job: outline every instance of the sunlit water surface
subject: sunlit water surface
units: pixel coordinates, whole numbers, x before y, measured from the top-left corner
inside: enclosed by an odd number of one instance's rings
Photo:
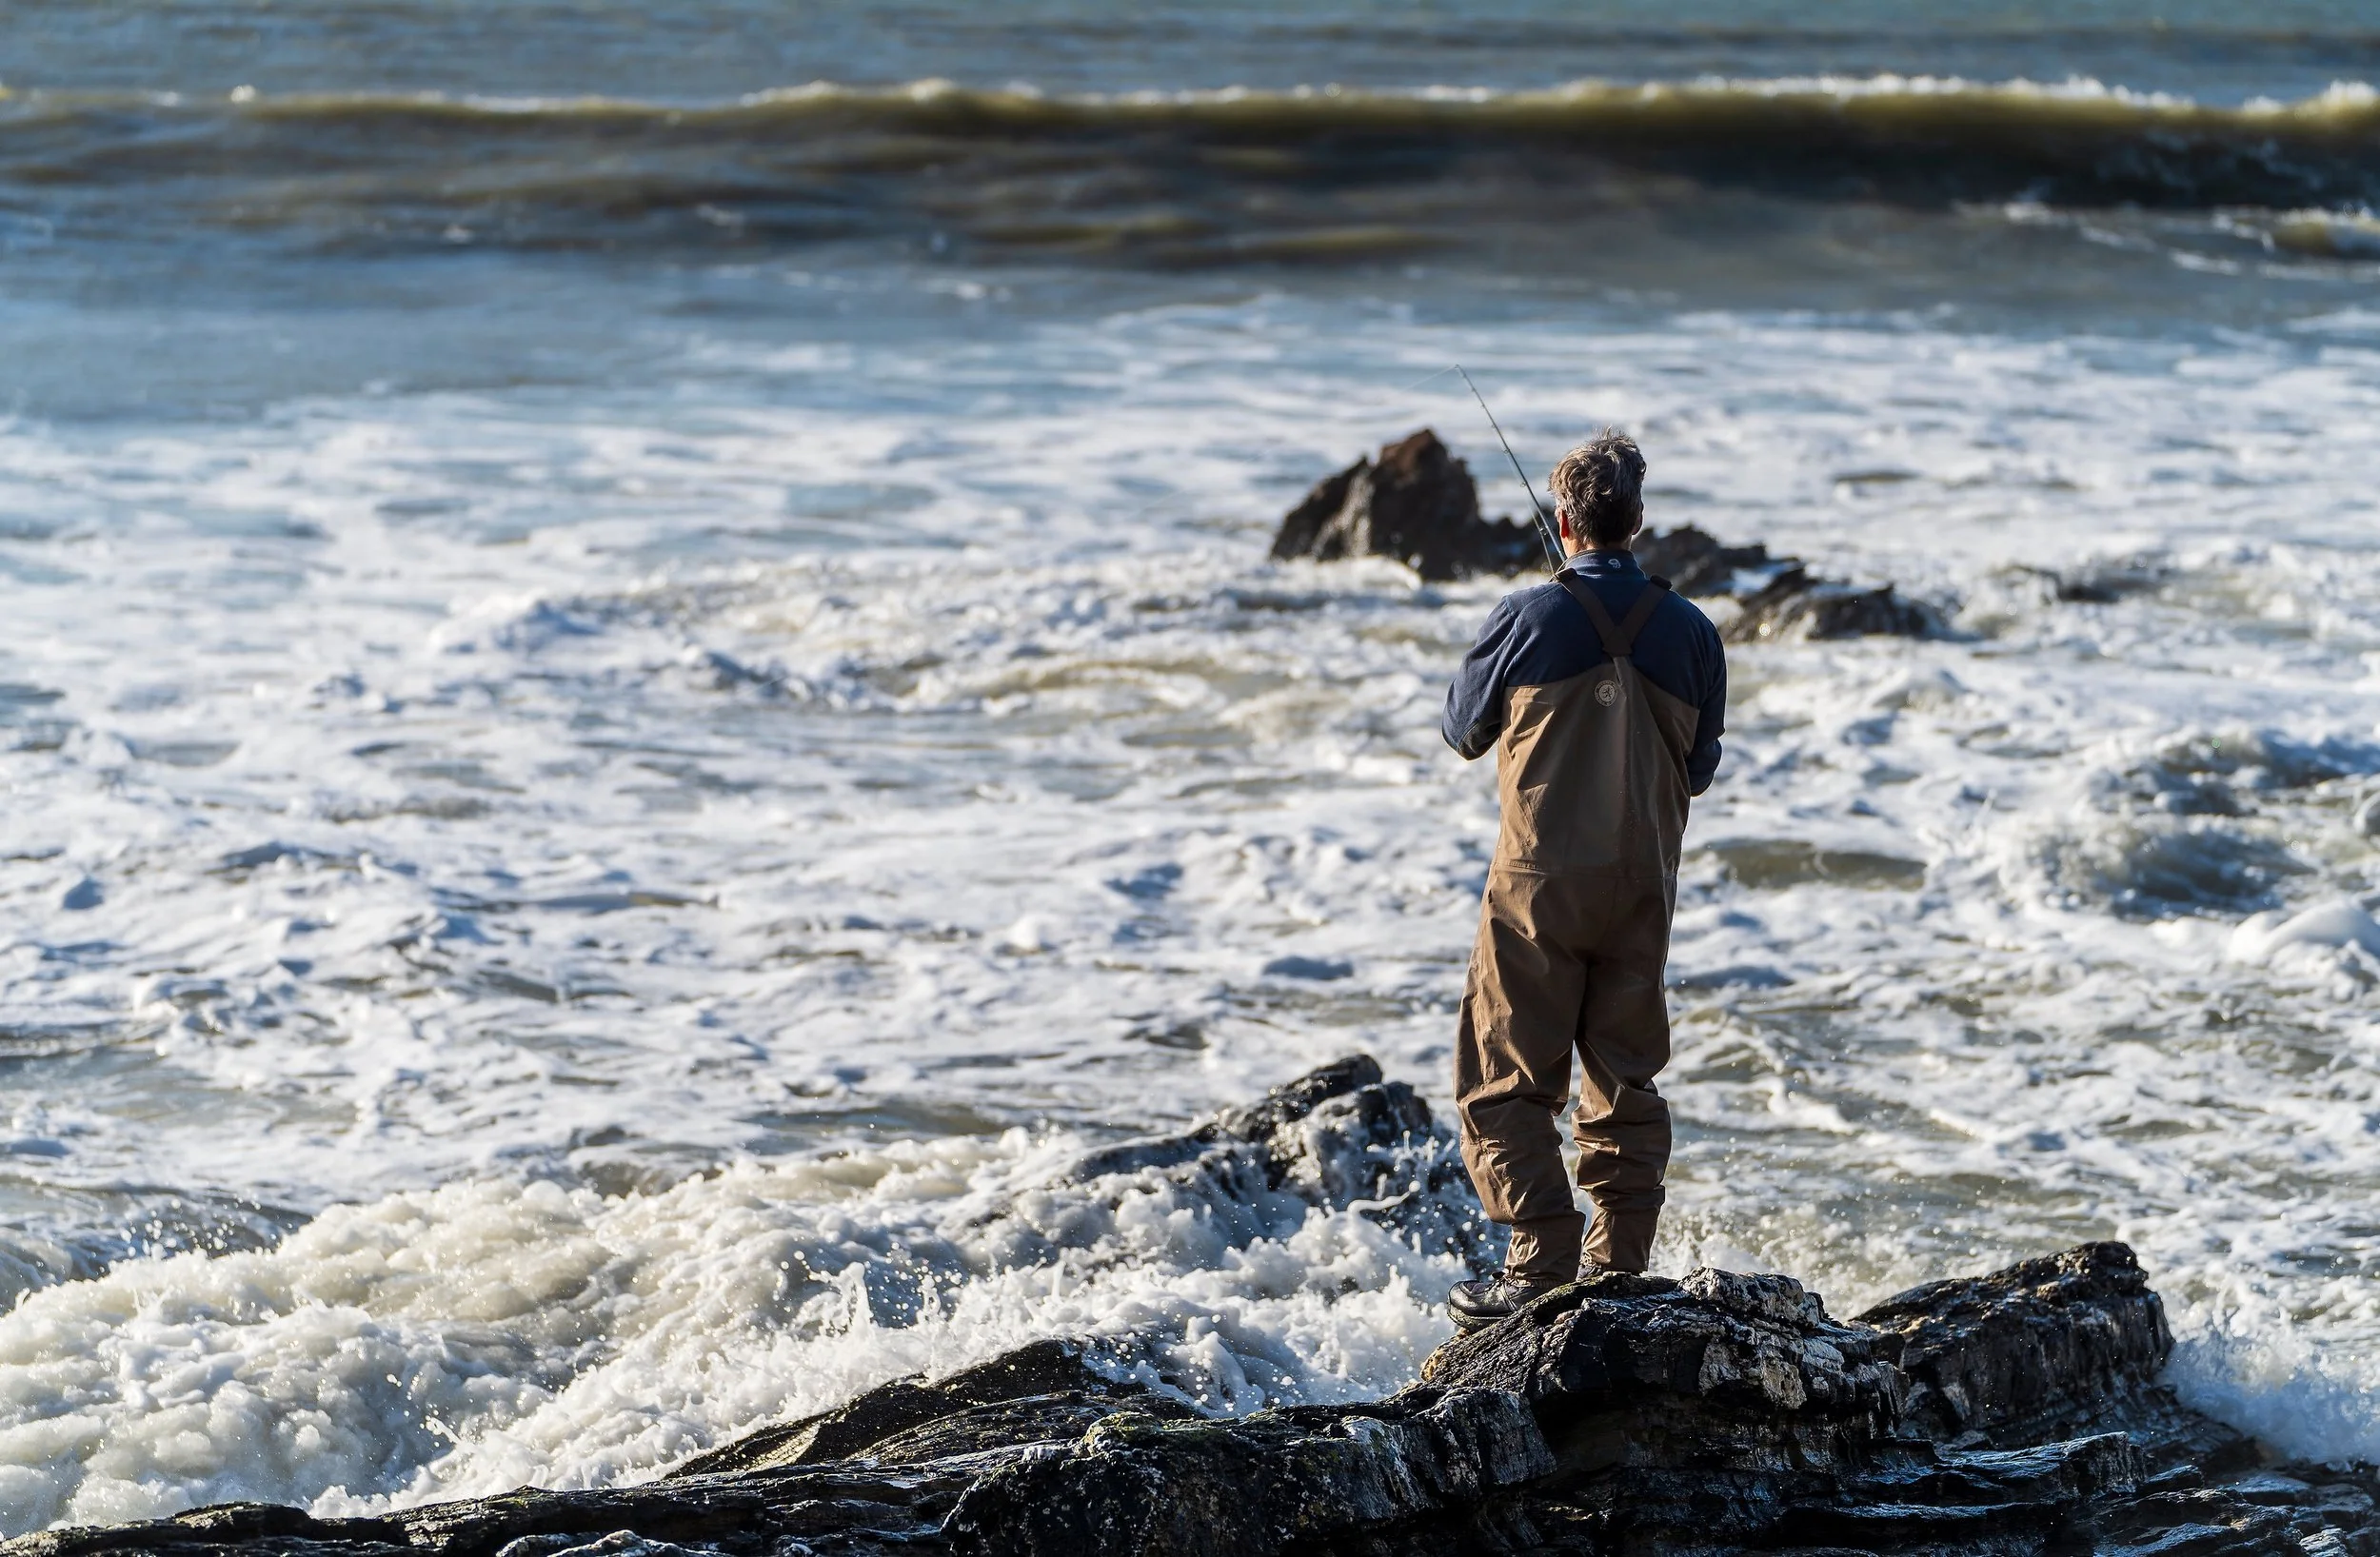
[[[1653,460],[1652,511],[1934,602],[1943,637],[1738,647],[1723,773],[1694,813],[1672,971],[1680,1143],[1658,1262],[1792,1270],[1847,1313],[1909,1283],[2101,1236],[2133,1241],[2170,1304],[2191,1397],[2301,1453],[2380,1455],[2376,794],[2380,792],[2380,567],[2371,551],[2380,324],[2354,213],[1843,197],[1637,164],[1594,165],[1634,214],[1510,203],[1464,168],[1535,168],[1474,126],[1484,161],[1384,181],[1313,163],[1309,205],[1274,205],[1192,125],[1134,145],[1144,185],[1081,190],[1106,238],[1014,230],[1074,174],[1030,135],[980,187],[922,163],[834,231],[792,210],[831,157],[813,137],[769,206],[742,184],[643,208],[520,194],[546,146],[479,125],[510,191],[485,201],[409,181],[453,153],[340,142],[381,184],[290,171],[273,93],[416,90],[451,10],[425,9],[379,79],[315,35],[321,5],[265,39],[259,96],[233,101],[221,50],[142,79],[78,8],[56,8],[0,103],[0,1532],[261,1496],[342,1511],[501,1488],[640,1478],[760,1422],[1052,1333],[1140,1332],[1152,1366],[1218,1410],[1394,1389],[1440,1338],[1453,1268],[1344,1214],[1235,1249],[1193,1198],[1146,1186],[1111,1206],[1051,1181],[1083,1143],[1181,1121],[1357,1048],[1443,1103],[1455,1003],[1496,818],[1491,777],[1438,743],[1444,680],[1504,583],[1422,584],[1393,564],[1269,564],[1270,524],[1323,472],[1424,424],[1470,457],[1494,509],[1517,503],[1450,364],[1470,365],[1534,464],[1605,421],[1634,429]],[[1951,37],[1945,72],[2060,80],[2066,64],[2212,103],[2325,89],[2291,53],[2143,44],[2115,22],[2092,43],[2008,29]],[[578,77],[503,30],[452,89],[726,99],[768,61],[694,50],[641,88],[594,29]],[[1413,18],[1368,35],[1371,84],[1537,89],[1550,21],[1516,11],[1506,44],[1446,57]],[[984,66],[821,24],[834,78],[1031,80],[1042,54]],[[1915,68],[1792,31],[1699,36],[1741,75]],[[593,133],[664,184],[739,138],[538,119],[574,160]],[[1331,80],[1327,56],[1204,48],[1174,18],[1180,86]],[[1084,44],[1047,54],[1050,91],[1095,91],[1102,46]],[[194,5],[151,21],[212,38]],[[761,27],[732,6],[692,31]],[[1395,225],[1461,235],[1415,250]]]

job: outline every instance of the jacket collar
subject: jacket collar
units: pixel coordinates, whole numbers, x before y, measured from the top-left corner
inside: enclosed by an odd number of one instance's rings
[[[1643,577],[1642,570],[1632,552],[1625,550],[1591,550],[1572,556],[1564,564],[1567,570],[1584,577]]]

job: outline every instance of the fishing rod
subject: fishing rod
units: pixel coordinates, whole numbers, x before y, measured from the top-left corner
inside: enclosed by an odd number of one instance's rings
[[[1476,384],[1462,366],[1458,363],[1454,368],[1464,379],[1494,429],[1528,496],[1537,522],[1537,537],[1545,546],[1554,570],[1558,573],[1563,563],[1563,556],[1556,535],[1554,523],[1539,503],[1533,485]]]

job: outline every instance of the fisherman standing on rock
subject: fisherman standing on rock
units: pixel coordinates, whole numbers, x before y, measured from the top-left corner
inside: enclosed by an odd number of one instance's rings
[[[1442,734],[1466,759],[1497,750],[1501,819],[1460,1015],[1454,1079],[1463,1157],[1489,1218],[1512,1230],[1501,1273],[1457,1286],[1448,1305],[1464,1329],[1500,1319],[1545,1291],[1598,1271],[1644,1271],[1656,1227],[1672,1137],[1669,1111],[1654,1081],[1671,1054],[1663,979],[1689,798],[1707,789],[1719,763],[1726,672],[1719,634],[1701,611],[1640,569],[1629,546],[1642,525],[1644,458],[1630,438],[1609,431],[1567,454],[1550,476],[1566,561],[1553,581],[1508,595],[1496,608],[1450,687]],[[1582,1072],[1574,1129],[1579,1151],[1576,1178],[1596,1208],[1591,1232],[1565,1179],[1557,1126],[1575,1050]]]

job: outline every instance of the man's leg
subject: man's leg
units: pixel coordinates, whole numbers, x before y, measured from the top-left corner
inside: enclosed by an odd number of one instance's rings
[[[1597,1215],[1583,1252],[1595,1264],[1624,1271],[1645,1271],[1665,1193],[1663,1184],[1673,1140],[1669,1107],[1656,1092],[1655,1078],[1670,1058],[1669,1027],[1663,985],[1674,888],[1614,884],[1606,899],[1610,911],[1587,953],[1577,1040],[1583,1073],[1573,1130],[1580,1151],[1577,1178],[1594,1201]]]
[[[1490,873],[1459,1024],[1456,1056],[1456,1094],[1463,1159],[1490,1219],[1513,1229],[1504,1271],[1522,1279],[1570,1281],[1577,1273],[1584,1224],[1561,1164],[1557,1116],[1566,1094],[1584,971],[1560,936],[1560,903],[1541,875],[1497,869]]]

